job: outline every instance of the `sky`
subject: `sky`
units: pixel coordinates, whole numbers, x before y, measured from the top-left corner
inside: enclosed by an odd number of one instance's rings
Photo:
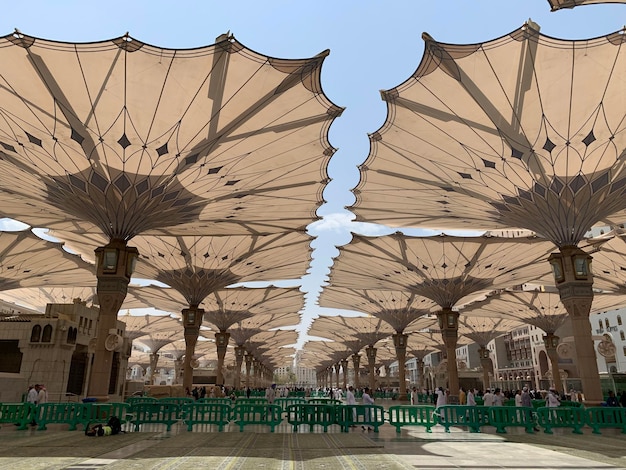
[[[219,35],[229,32],[248,48],[269,56],[294,59],[311,57],[327,49],[331,51],[322,68],[322,87],[331,102],[346,109],[330,128],[329,141],[337,150],[330,162],[328,170],[331,180],[324,192],[325,203],[317,213],[324,218],[309,227],[309,233],[316,237],[312,244],[314,251],[310,273],[301,280],[279,284],[283,286],[300,285],[308,294],[297,348],[308,339],[304,331],[316,316],[339,313],[315,306],[315,301],[328,273],[338,246],[350,242],[350,231],[368,235],[381,235],[395,231],[386,227],[351,222],[353,215],[344,208],[355,202],[351,190],[359,181],[358,165],[364,161],[369,151],[368,134],[376,131],[385,121],[387,109],[379,91],[396,87],[415,71],[421,60],[424,48],[422,33],[426,32],[437,41],[460,44],[480,43],[502,36],[520,27],[529,19],[540,25],[543,34],[564,39],[583,39],[595,37],[619,30],[626,24],[626,5],[590,5],[551,13],[548,0],[317,0],[308,2],[295,0],[240,0],[236,2],[205,0],[160,0],[106,1],[32,0],[28,2],[5,2],[0,19],[0,35],[11,34],[16,29],[27,35],[53,40],[73,42],[88,42],[116,38],[128,32],[134,38],[153,45],[168,48],[192,48],[213,44]],[[417,228],[404,233],[424,235],[434,232]],[[0,221],[0,229],[16,228],[14,224]]]

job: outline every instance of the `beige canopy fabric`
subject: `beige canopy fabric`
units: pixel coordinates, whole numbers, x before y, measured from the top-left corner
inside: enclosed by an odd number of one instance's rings
[[[1,206],[2,214],[30,224],[64,231],[103,233],[107,238],[127,240],[140,233],[162,235],[271,233],[303,228],[314,220],[328,179],[326,166],[334,151],[327,139],[329,126],[342,110],[325,97],[320,82],[321,66],[329,51],[307,59],[275,59],[249,50],[231,35],[220,36],[214,45],[184,50],[163,49],[128,36],[97,42],[73,44],[35,38],[18,32],[0,38],[0,73],[4,85],[0,90],[3,118],[0,124],[0,201],[15,201]]]
[[[203,236],[136,236],[131,244],[138,248],[140,254],[133,277],[157,281],[166,284],[179,292],[186,302],[178,307],[169,300],[177,301],[178,297],[171,293],[172,300],[163,299],[164,303],[154,307],[176,313],[190,305],[200,305],[211,292],[236,283],[254,281],[272,281],[299,278],[306,273],[311,261],[311,242],[314,238],[300,231],[261,235]],[[105,242],[101,235],[82,236],[76,233],[53,231],[54,236],[62,238],[75,250],[86,257]]]
[[[129,313],[119,316],[118,319],[126,324],[125,334],[134,340],[135,339],[150,334],[154,334],[163,331],[181,331],[181,339],[182,337],[182,327],[177,319],[171,317],[166,315],[132,315]]]
[[[573,8],[577,6],[586,5],[598,4],[621,3],[626,3],[626,0],[548,0],[551,7],[551,11],[556,11],[562,9],[569,8]]]
[[[59,287],[30,287],[14,289],[0,292],[0,297],[5,301],[33,308],[44,313],[48,304],[66,304],[74,302],[75,299],[84,302],[88,306],[98,306],[99,302],[97,296],[95,285],[91,287],[57,286]],[[126,300],[132,304],[133,300],[132,294],[126,298],[122,308],[128,308]]]
[[[466,237],[456,237],[444,235],[429,237],[412,237],[398,233],[380,237],[367,237],[354,234],[352,242],[339,248],[339,254],[331,268],[329,286],[401,291],[428,298],[441,308],[450,308],[464,304],[478,295],[492,290],[519,285],[546,275],[550,268],[546,260],[553,249],[552,243],[536,238]]]
[[[350,350],[351,354],[356,354],[366,346],[372,346],[380,340],[385,338],[394,333],[394,329],[390,325],[379,318],[373,317],[320,316],[314,319],[308,330],[308,335],[341,342]]]
[[[596,38],[581,40],[562,40],[543,35],[534,23],[529,23],[502,37],[479,44],[460,45],[438,42],[425,34],[425,53],[415,73],[401,85],[381,93],[387,104],[387,118],[382,127],[370,136],[370,153],[361,167],[361,179],[354,191],[357,200],[351,208],[359,221],[376,222],[391,226],[418,226],[423,228],[479,230],[522,228],[531,230],[560,246],[576,245],[593,225],[621,223],[625,217],[626,168],[620,164],[626,140],[623,104],[626,92],[622,79],[626,63],[625,35],[621,31]]]
[[[470,305],[462,310],[463,314],[469,316],[491,317],[495,319],[509,319],[536,326],[547,333],[553,333],[564,324],[568,317],[567,311],[561,302],[558,293],[546,292],[538,290],[530,291],[501,291],[489,296],[484,300]]]
[[[29,287],[64,286],[81,286],[86,287],[95,286],[96,282],[94,265],[86,262],[78,255],[70,253],[63,249],[63,243],[54,242],[41,239],[28,229],[23,231],[7,232],[0,232],[0,291]]]

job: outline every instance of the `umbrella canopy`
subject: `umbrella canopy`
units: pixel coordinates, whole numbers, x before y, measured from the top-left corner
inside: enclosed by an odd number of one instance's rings
[[[95,286],[89,287],[57,286],[59,287],[30,287],[14,289],[0,292],[0,298],[8,302],[22,305],[26,305],[44,313],[48,304],[66,304],[71,303],[76,299],[83,301],[90,306],[99,305]],[[125,300],[123,307],[128,308],[127,300],[131,305],[134,300],[132,296],[128,296]]]
[[[182,329],[178,320],[166,315],[161,316],[155,315],[132,315],[129,313],[117,317],[126,324],[125,333],[133,340],[143,336],[160,332],[165,332],[174,331],[179,332],[181,339],[182,337]]]
[[[405,292],[430,299],[441,308],[450,308],[461,305],[479,294],[524,283],[547,275],[550,267],[546,261],[554,246],[549,242],[538,238],[458,237],[443,235],[431,237],[412,237],[398,233],[380,237],[367,237],[354,234],[352,242],[339,248],[339,254],[331,269],[329,285],[357,289],[364,287]]]
[[[362,349],[367,346],[372,346],[380,340],[385,338],[394,333],[393,328],[387,323],[379,318],[371,317],[321,316],[313,320],[313,321],[308,331],[308,335],[327,339],[342,343],[347,347],[351,354],[357,354]]]
[[[388,290],[377,288],[337,287],[331,280],[331,285],[324,288],[319,297],[320,306],[328,308],[356,310],[384,320],[394,330],[389,333],[411,331],[422,328],[421,324],[414,324],[418,319],[431,314],[436,310],[437,304],[429,298],[413,294],[407,291],[397,290]],[[345,282],[340,279],[339,284]],[[344,276],[338,274],[340,278]]]
[[[541,34],[537,25],[529,22],[522,27],[502,37],[479,44],[461,45],[440,43],[425,34],[425,52],[419,67],[409,79],[397,87],[382,93],[388,109],[386,123],[371,136],[370,154],[361,167],[361,180],[355,190],[356,201],[352,208],[359,221],[379,222],[386,225],[480,230],[522,228],[531,230],[560,246],[576,245],[593,225],[624,221],[626,169],[620,162],[626,143],[623,103],[626,98],[622,78],[626,62],[625,36],[622,31],[587,40],[561,40]]]
[[[94,265],[84,261],[80,256],[70,253],[63,249],[64,244],[41,239],[28,229],[23,231],[9,232],[0,232],[0,291],[28,287],[61,286],[95,286],[96,282]]]
[[[200,305],[210,293],[235,283],[253,281],[269,281],[299,278],[307,272],[311,259],[311,237],[303,232],[294,231],[279,234],[257,235],[161,237],[151,236],[136,236],[133,243],[140,251],[134,277],[158,281],[175,289],[179,294],[163,291],[161,297],[147,298],[144,302],[162,310],[177,312],[190,305]],[[68,233],[59,234],[55,230],[54,235],[64,238],[72,249],[87,256],[106,241],[101,236],[95,235],[84,236]],[[135,290],[135,295],[140,295],[141,290]]]
[[[184,50],[163,49],[126,36],[98,42],[74,44],[36,38],[17,32],[0,38],[0,70],[4,85],[0,91],[4,118],[0,124],[0,200],[3,214],[36,226],[83,233],[104,233],[108,239],[128,240],[138,234],[241,234],[278,232],[302,228],[316,219],[315,209],[323,202],[322,191],[328,180],[326,166],[334,151],[327,140],[329,126],[342,110],[326,99],[320,83],[321,66],[329,51],[307,59],[276,59],[251,51],[230,35],[221,35],[213,45]]]

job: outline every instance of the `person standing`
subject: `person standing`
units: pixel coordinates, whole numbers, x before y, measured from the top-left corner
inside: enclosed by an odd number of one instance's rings
[[[611,389],[608,393],[608,397],[606,401],[606,406],[609,407],[617,407],[621,406],[615,394]]]
[[[439,388],[435,390],[436,398],[437,396],[436,403],[436,409],[440,407],[441,406],[446,405],[447,400],[446,399],[446,395],[444,389],[443,391],[443,387],[439,387]]]
[[[27,397],[27,402],[32,404],[35,405],[37,404],[38,390],[39,385],[37,384],[35,385],[30,385],[28,390]]]
[[[466,405],[467,403],[467,395],[463,387],[461,387],[459,391],[459,404],[462,405]]]
[[[276,384],[272,384],[271,386],[267,388],[265,393],[265,397],[270,405],[273,404],[276,397]]]
[[[467,393],[467,405],[470,406],[476,406],[475,396],[476,392],[476,390],[469,389]]]
[[[48,395],[47,390],[44,384],[40,384],[37,399],[37,404],[43,404],[48,402]]]
[[[486,406],[493,406],[494,398],[493,399],[494,395],[491,393],[490,389],[487,389],[483,396],[483,405]]]
[[[560,400],[555,390],[551,388],[546,398],[546,406],[549,407],[556,407],[560,406]]]
[[[356,405],[356,399],[355,399],[353,386],[349,386],[346,392],[346,405]],[[349,427],[356,427],[356,424],[354,424],[357,420],[356,407],[352,409],[353,420],[353,424]]]
[[[489,406],[503,406],[503,405],[504,398],[501,392],[500,388],[496,388],[494,393],[492,397],[493,399],[492,405]],[[486,403],[485,404],[487,407]]]
[[[374,404],[374,400],[370,395],[370,391],[369,387],[365,387],[362,397],[362,403],[365,405],[372,405]],[[372,428],[369,424],[371,420],[371,416],[370,411],[367,407],[365,410],[365,420],[367,424],[368,422],[367,430],[371,432]],[[361,427],[364,431],[367,428],[364,426]]]

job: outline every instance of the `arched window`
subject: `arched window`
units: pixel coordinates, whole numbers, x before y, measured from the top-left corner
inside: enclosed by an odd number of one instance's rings
[[[599,328],[602,329],[603,327],[602,320],[600,320],[602,319],[598,320]]]
[[[77,333],[77,329],[72,327],[68,329],[66,342],[69,344],[74,344],[76,343]]]
[[[617,322],[618,326],[621,326],[622,324],[622,320],[620,315],[618,315],[617,318]]]
[[[621,330],[620,333],[620,338],[622,341],[626,340],[626,336],[623,330]]]
[[[610,325],[609,323],[609,319],[607,318],[605,318],[605,325],[607,329],[608,329]]]
[[[30,342],[40,342],[42,329],[40,325],[34,325],[31,331],[31,335]]]
[[[41,341],[44,342],[51,342],[52,328],[53,327],[49,324],[43,328],[43,332]]]

